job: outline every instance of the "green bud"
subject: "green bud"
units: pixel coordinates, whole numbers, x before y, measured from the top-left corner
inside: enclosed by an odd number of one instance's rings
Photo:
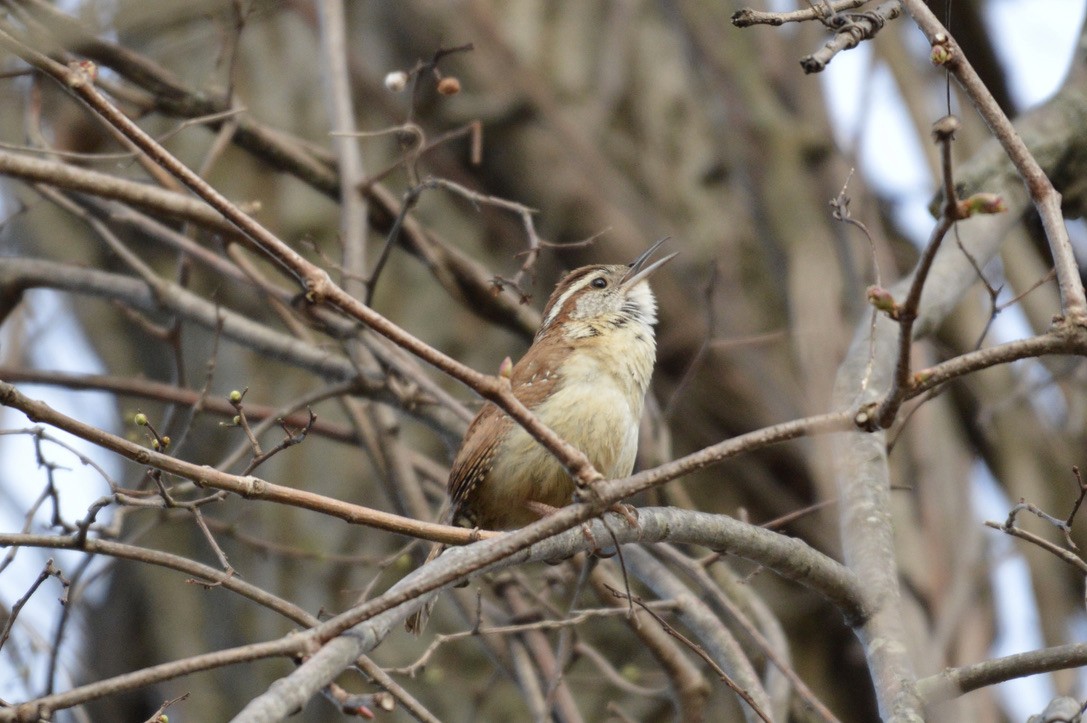
[[[981,192],[959,201],[958,207],[959,218],[966,218],[978,214],[995,214],[1007,211],[1007,204],[999,194]]]
[[[897,315],[898,307],[893,297],[890,292],[879,286],[873,285],[868,287],[866,294],[868,302],[877,309],[886,313],[893,318]]]

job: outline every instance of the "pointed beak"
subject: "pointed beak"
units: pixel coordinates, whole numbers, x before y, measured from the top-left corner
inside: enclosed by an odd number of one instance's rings
[[[664,237],[655,243],[634,261],[629,265],[630,269],[621,281],[621,287],[630,288],[645,279],[676,256],[678,252],[670,254],[646,266],[647,261],[657,249],[670,238]]]

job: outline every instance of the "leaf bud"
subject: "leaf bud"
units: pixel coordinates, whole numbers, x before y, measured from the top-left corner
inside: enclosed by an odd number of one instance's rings
[[[443,95],[450,96],[460,93],[461,87],[460,81],[455,76],[448,76],[441,79],[438,84],[437,87],[438,92]]]

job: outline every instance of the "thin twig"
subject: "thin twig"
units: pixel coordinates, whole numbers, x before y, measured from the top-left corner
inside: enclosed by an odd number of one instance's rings
[[[620,598],[628,596],[631,602],[646,612],[670,635],[680,641],[708,664],[723,682],[741,698],[745,701],[750,708],[766,723],[773,723],[767,712],[763,711],[746,690],[735,682],[713,659],[702,646],[692,641],[677,630],[662,617],[648,607],[641,598],[618,590],[612,590],[613,595]]]
[[[968,61],[959,45],[923,0],[901,0],[904,7],[925,34],[934,49],[934,58],[941,62],[957,80],[1006,152],[1020,175],[1041,218],[1054,262],[1064,315],[1073,324],[1078,326],[1087,325],[1087,301],[1078,267],[1061,210],[1061,195],[1057,192],[1052,183],[989,90]]]
[[[1004,523],[989,521],[985,521],[985,525],[1032,543],[1074,567],[1082,574],[1087,575],[1087,562],[1070,551],[1060,547],[1030,532],[1014,526],[1008,526]]]
[[[941,148],[944,194],[944,203],[941,216],[931,233],[929,241],[915,269],[906,300],[901,304],[894,304],[892,315],[899,323],[899,349],[891,388],[871,418],[870,432],[880,428],[885,429],[890,427],[909,392],[912,383],[910,362],[914,322],[917,318],[923,289],[936,255],[947,232],[961,217],[955,189],[951,153],[951,142],[958,127],[958,121],[952,116],[946,116],[934,125],[934,138]]]
[[[4,626],[0,633],[0,651],[9,637],[21,610],[45,580],[52,576],[60,580],[65,589],[65,595],[69,584],[59,569],[54,566],[53,559],[49,557],[43,569],[33,583],[29,587],[26,593],[13,603]]]

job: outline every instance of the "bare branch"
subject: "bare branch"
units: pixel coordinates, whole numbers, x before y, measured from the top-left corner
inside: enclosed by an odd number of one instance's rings
[[[1048,177],[965,56],[960,46],[922,0],[902,0],[902,4],[928,38],[934,49],[933,58],[946,68],[963,88],[1017,169],[1041,218],[1053,257],[1061,296],[1063,313],[1070,322],[1076,325],[1087,325],[1087,302],[1078,268],[1061,211],[1061,198]]]

